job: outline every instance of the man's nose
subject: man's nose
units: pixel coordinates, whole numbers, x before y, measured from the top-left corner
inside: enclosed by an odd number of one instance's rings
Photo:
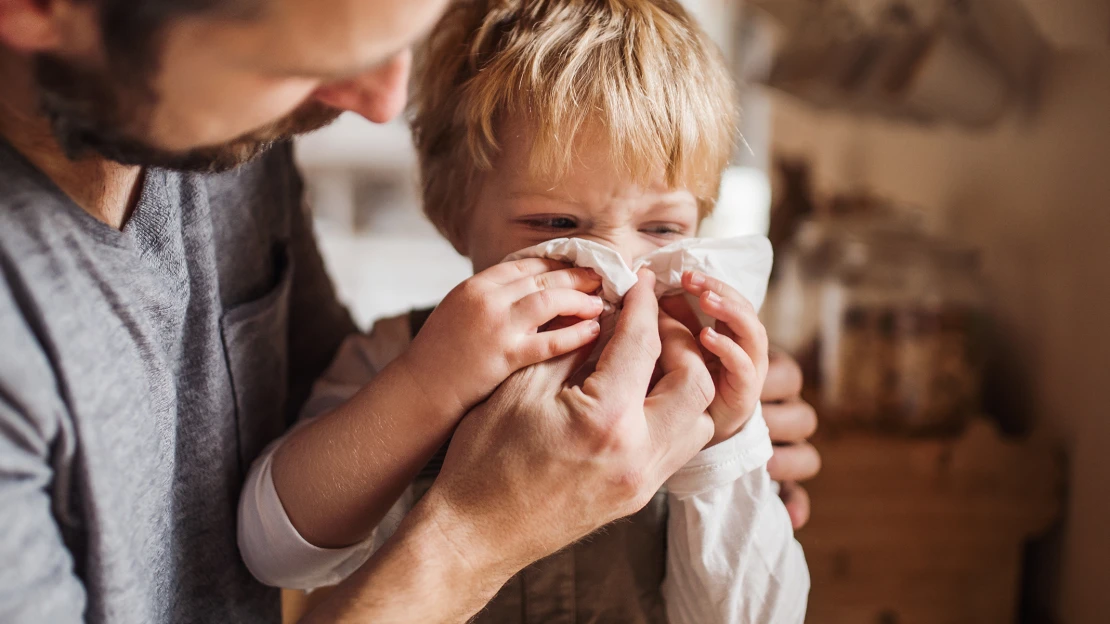
[[[412,58],[409,50],[400,53],[385,63],[353,78],[319,87],[312,95],[316,100],[331,107],[356,113],[375,123],[385,123],[396,117],[404,108],[407,98],[407,89]]]

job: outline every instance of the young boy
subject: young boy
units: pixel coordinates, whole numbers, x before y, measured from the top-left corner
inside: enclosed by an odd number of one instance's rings
[[[297,428],[266,450],[251,470],[240,507],[240,546],[247,565],[263,583],[307,589],[336,583],[356,569],[390,536],[403,516],[433,483],[455,424],[514,371],[592,344],[600,333],[602,279],[593,271],[537,257],[501,263],[510,254],[556,238],[580,238],[619,252],[628,265],[657,249],[695,236],[699,221],[710,212],[736,137],[734,89],[718,53],[674,0],[462,0],[455,3],[433,33],[421,61],[414,97],[413,125],[421,166],[425,211],[445,236],[472,261],[476,275],[451,293],[436,309],[377,322],[369,335],[350,338],[317,386]],[[522,570],[477,618],[477,622],[663,622],[678,623],[802,622],[810,579],[785,511],[765,470],[771,447],[757,404],[768,362],[766,336],[751,306],[726,282],[688,271],[680,286],[716,324],[693,328],[715,375],[716,393],[709,413],[751,416],[741,430],[716,430],[713,443],[640,512]],[[689,325],[698,323],[684,301],[671,299],[663,307]],[[335,440],[333,422],[358,423],[359,437]]]

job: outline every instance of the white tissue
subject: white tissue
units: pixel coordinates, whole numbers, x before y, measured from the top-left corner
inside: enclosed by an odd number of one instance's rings
[[[574,238],[559,238],[510,254],[505,261],[537,257],[554,259],[595,270],[603,280],[602,296],[606,302],[616,305],[637,282],[636,270],[647,268],[656,275],[655,293],[659,297],[682,292],[681,278],[684,272],[698,271],[723,282],[735,289],[758,310],[764,301],[774,255],[769,240],[760,235],[718,239],[685,239],[654,251],[638,259],[630,268],[619,253],[609,247],[589,240]]]

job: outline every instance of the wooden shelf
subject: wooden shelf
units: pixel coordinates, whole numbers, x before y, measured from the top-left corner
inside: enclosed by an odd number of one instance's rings
[[[798,534],[811,569],[812,585],[808,621],[823,624],[998,624],[1015,622],[1024,543],[1047,530],[1058,517],[1063,495],[1061,455],[1043,442],[1014,442],[1003,439],[991,425],[977,421],[960,438],[946,441],[897,439],[862,433],[823,437],[815,442],[824,457],[822,473],[808,486],[813,502],[813,518]]]

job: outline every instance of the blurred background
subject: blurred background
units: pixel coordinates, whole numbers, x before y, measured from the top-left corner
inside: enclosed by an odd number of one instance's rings
[[[768,233],[776,248],[776,270],[763,316],[775,343],[796,356],[807,371],[806,398],[819,407],[824,471],[810,486],[814,518],[799,534],[814,576],[809,621],[821,623],[1057,622],[1082,624],[1110,622],[1110,324],[1110,9],[1108,0],[686,0],[733,64],[741,90],[744,138],[723,183],[719,208],[702,227],[706,236]],[[404,123],[376,126],[346,116],[330,128],[299,140],[298,157],[305,172],[323,252],[344,299],[360,323],[433,303],[471,273],[469,267],[422,217],[415,188],[415,156]]]

